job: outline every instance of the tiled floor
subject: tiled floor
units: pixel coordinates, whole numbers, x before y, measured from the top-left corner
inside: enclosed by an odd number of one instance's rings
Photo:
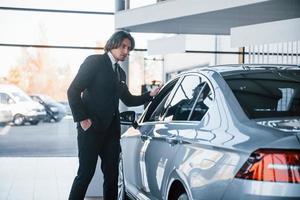
[[[35,157],[31,158],[25,157],[0,157],[0,199],[3,200],[67,200],[72,182],[76,173],[78,162],[77,158],[72,157],[48,158]],[[85,200],[101,200],[100,196],[94,198],[90,197]]]

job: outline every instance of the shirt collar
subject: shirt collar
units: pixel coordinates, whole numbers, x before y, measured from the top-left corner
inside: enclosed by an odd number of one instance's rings
[[[110,51],[107,53],[111,61],[113,66],[117,63],[116,59],[115,59]]]

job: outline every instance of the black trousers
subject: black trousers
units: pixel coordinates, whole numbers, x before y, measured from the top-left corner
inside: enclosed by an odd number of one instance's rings
[[[120,134],[119,125],[117,121],[114,119],[109,128],[104,132],[99,132],[93,125],[85,131],[82,129],[80,125],[77,126],[78,132],[78,148],[79,166],[78,171],[73,183],[69,197],[69,200],[83,200],[85,196],[88,186],[94,174],[97,165],[98,155],[101,159],[101,169],[103,173],[104,182],[103,185],[103,192],[104,200],[116,200],[118,195],[118,173],[119,157],[121,149],[120,144]]]

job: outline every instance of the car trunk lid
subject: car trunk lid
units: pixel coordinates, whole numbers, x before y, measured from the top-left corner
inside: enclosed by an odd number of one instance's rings
[[[270,119],[256,120],[257,123],[264,126],[270,127],[286,132],[291,132],[295,134],[299,142],[300,142],[300,118],[295,118],[291,119]]]
[[[261,119],[256,120],[257,123],[265,126],[270,127],[281,130],[281,131],[290,132],[300,133],[300,118],[294,118],[292,119]]]

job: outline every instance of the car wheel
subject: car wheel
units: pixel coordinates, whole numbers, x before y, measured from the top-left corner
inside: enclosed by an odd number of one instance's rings
[[[52,120],[52,115],[51,115],[48,113],[47,113],[43,121],[46,122],[50,123]]]
[[[63,119],[61,118],[55,118],[54,120],[55,122],[59,122]]]
[[[124,179],[123,169],[122,154],[120,154],[119,165],[119,170],[118,187],[118,200],[129,200],[129,198],[126,193]]]
[[[25,121],[25,117],[24,116],[20,114],[16,114],[13,119],[13,123],[18,126],[23,125]]]
[[[39,122],[39,120],[34,120],[36,121],[31,121],[30,124],[33,125],[37,125]]]
[[[186,193],[182,193],[178,198],[177,200],[188,200],[188,197]]]

